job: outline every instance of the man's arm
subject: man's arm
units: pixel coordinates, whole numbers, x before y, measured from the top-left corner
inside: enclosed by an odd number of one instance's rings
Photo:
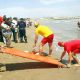
[[[34,44],[34,48],[35,47],[38,40],[38,35],[35,34]]]
[[[63,51],[60,58],[61,61],[64,56],[65,56],[66,52],[67,51]]]

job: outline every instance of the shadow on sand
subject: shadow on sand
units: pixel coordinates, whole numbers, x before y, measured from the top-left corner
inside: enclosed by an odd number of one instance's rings
[[[4,64],[6,65],[2,64],[3,68],[5,66],[6,67],[6,71],[11,71],[20,70],[33,69],[42,69],[46,68],[44,69],[49,68],[58,68],[58,66],[56,65],[46,63],[42,62],[25,62],[21,63],[16,63]],[[67,60],[62,60],[63,65],[64,64],[67,64]],[[0,64],[0,66],[1,66],[1,65]]]
[[[5,66],[6,67],[6,71],[11,71],[20,70],[33,69],[37,69],[50,68],[58,68],[58,66],[57,65],[49,64],[41,62],[25,62],[23,63],[16,63],[1,65],[4,67]]]

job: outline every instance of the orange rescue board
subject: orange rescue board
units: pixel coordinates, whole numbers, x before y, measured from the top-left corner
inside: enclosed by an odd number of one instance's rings
[[[42,56],[33,54],[33,52],[25,52],[18,50],[17,50],[13,48],[3,48],[2,51],[4,53],[13,55],[25,58],[33,60],[35,60],[47,63],[57,65],[61,67],[65,66],[63,65],[65,64],[60,63],[58,60],[52,59],[49,57]]]

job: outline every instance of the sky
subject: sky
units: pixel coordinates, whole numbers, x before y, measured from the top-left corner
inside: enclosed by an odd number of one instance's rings
[[[0,0],[0,15],[3,16],[3,15],[15,17],[29,17],[33,18],[36,17],[34,18],[45,17],[61,17],[65,16],[63,17],[68,16],[72,16],[70,17],[75,16],[80,16],[80,0]]]

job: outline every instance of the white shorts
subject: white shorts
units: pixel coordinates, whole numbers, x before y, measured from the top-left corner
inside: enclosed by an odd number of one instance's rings
[[[80,53],[78,54],[76,54],[76,57],[78,60],[80,64]]]
[[[79,53],[75,55],[74,54],[74,58],[78,58],[77,59],[80,64],[80,53]]]

